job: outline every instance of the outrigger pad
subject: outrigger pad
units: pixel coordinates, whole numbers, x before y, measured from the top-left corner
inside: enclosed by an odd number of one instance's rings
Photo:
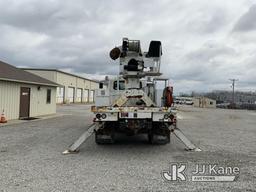
[[[63,155],[72,154],[76,154],[80,151],[78,150],[74,151],[66,150],[62,152]]]

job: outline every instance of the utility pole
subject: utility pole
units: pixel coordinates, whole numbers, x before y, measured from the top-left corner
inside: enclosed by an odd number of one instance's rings
[[[239,80],[237,79],[230,79],[228,80],[232,81],[232,86],[231,84],[232,90],[232,106],[236,105],[235,104],[235,82]]]

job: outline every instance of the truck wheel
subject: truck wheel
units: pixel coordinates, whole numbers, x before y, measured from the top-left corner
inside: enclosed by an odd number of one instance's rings
[[[154,144],[152,142],[152,133],[150,133],[152,132],[148,133],[148,140],[150,144]]]
[[[170,143],[170,135],[160,135],[152,133],[149,133],[148,135],[148,139],[150,144],[159,145],[164,145]]]

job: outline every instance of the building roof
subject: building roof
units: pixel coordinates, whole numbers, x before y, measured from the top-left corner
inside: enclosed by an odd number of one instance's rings
[[[28,70],[43,71],[54,71],[65,74],[79,78],[90,81],[94,82],[99,83],[99,81],[91,79],[86,78],[81,76],[66,72],[62,71],[58,69],[53,69],[39,68],[20,68],[24,70]]]
[[[10,81],[17,82],[32,84],[40,85],[57,86],[58,86],[58,84],[33,74],[23,70],[19,68],[17,68],[9,64],[2,61],[0,61],[0,80]]]

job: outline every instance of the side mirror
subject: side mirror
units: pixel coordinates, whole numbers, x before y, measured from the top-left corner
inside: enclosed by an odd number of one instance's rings
[[[103,89],[103,83],[101,81],[99,84],[99,89]]]

